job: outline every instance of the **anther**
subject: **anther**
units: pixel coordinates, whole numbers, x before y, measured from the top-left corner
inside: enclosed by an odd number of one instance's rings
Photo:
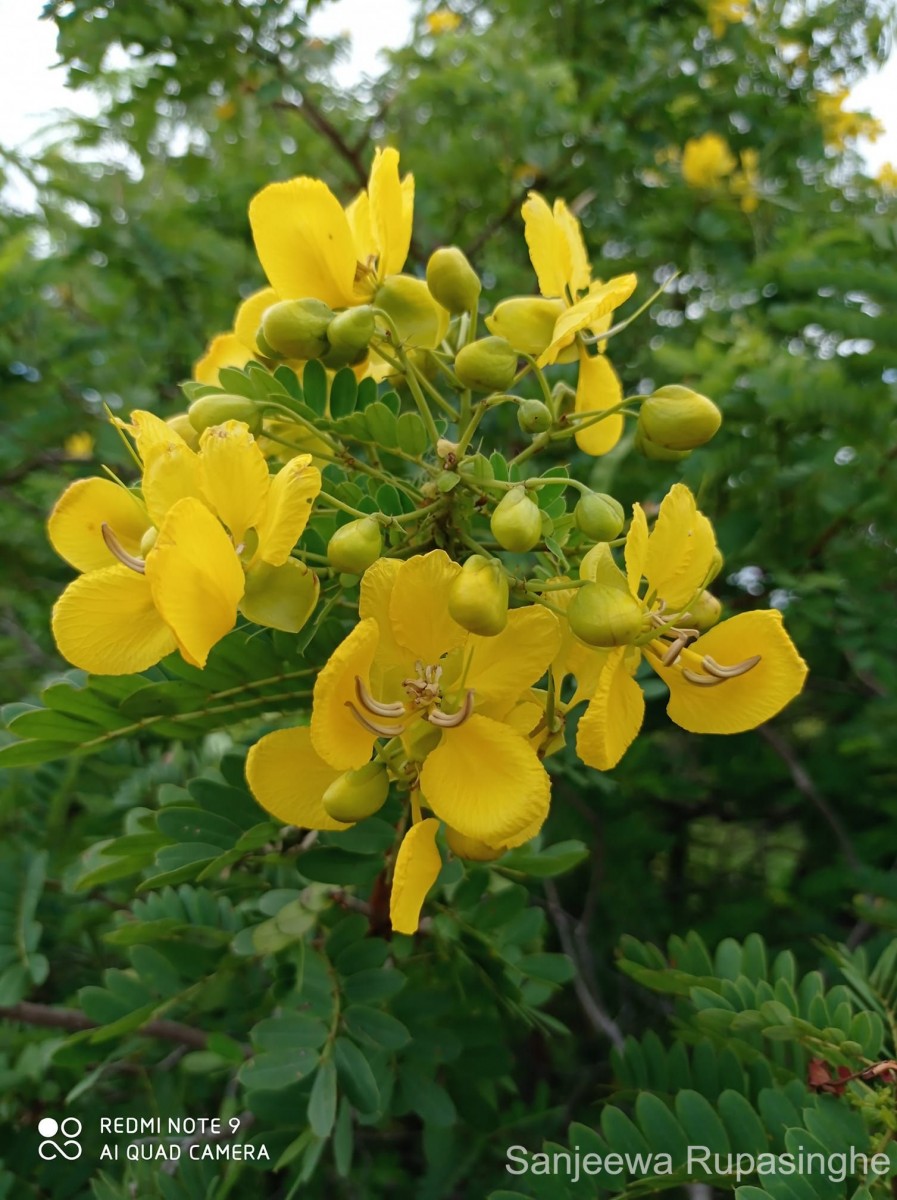
[[[401,717],[405,711],[404,705],[400,702],[385,703],[379,702],[371,696],[360,677],[356,676],[355,681],[355,692],[360,704],[372,715],[393,718]]]
[[[702,665],[707,672],[721,680],[737,677],[753,669],[761,660],[761,655],[756,655],[740,663],[733,666],[723,666],[718,663],[709,655],[705,655],[702,660]]]
[[[670,646],[661,659],[661,664],[666,667],[672,666],[677,660],[681,652],[687,645],[688,639],[679,635]]]
[[[359,724],[369,732],[379,737],[393,737],[403,733],[406,727],[405,725],[389,726],[373,721],[358,711],[353,703],[349,701],[344,703]]]
[[[435,707],[429,710],[426,719],[441,728],[455,728],[464,723],[471,715],[473,711],[475,696],[475,689],[468,689],[461,707],[456,713],[447,714]]]
[[[145,560],[134,556],[125,551],[109,525],[104,522],[101,526],[102,537],[108,549],[122,564],[139,574],[145,574]]]

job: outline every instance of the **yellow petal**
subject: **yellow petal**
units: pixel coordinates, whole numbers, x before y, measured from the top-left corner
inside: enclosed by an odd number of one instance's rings
[[[643,508],[636,502],[633,506],[633,514],[624,549],[624,553],[628,582],[632,595],[639,597],[642,578],[645,574],[649,537],[647,521]]]
[[[285,182],[269,184],[250,201],[249,216],[258,257],[269,281],[281,299],[316,298],[337,309],[354,304],[355,249],[349,224],[338,200],[322,181],[305,176]]]
[[[492,715],[499,715],[502,706],[507,708],[544,675],[560,644],[560,623],[552,612],[539,606],[529,606],[509,611],[507,627],[495,637],[470,636],[467,649],[471,654],[470,665],[465,678],[465,686],[476,691],[477,711],[482,711],[485,705],[499,706]]]
[[[371,170],[368,189],[370,225],[378,253],[377,275],[381,280],[402,270],[408,255],[411,236],[411,219],[413,212],[413,177],[407,175],[404,184],[400,183],[398,170],[399,154],[394,148],[377,148]]]
[[[543,811],[550,795],[550,780],[536,753],[523,737],[501,722],[479,715],[474,715],[458,727],[444,730],[441,742],[426,758],[421,774],[421,787],[427,803],[434,813],[463,835],[497,846],[503,845],[535,821]]]
[[[344,210],[352,234],[357,262],[365,264],[377,257],[377,246],[371,225],[370,206],[367,190],[361,190],[350,204]]]
[[[539,357],[538,364],[543,366],[552,361],[555,354],[574,334],[590,327],[599,319],[629,299],[636,287],[637,279],[634,273],[617,277],[591,290],[582,300],[565,310],[556,323],[551,343]]]
[[[613,367],[603,354],[589,355],[583,350],[580,354],[580,366],[575,401],[576,414],[601,412],[620,404],[623,399],[623,389]],[[596,457],[607,453],[616,446],[623,432],[624,417],[618,412],[584,428],[581,422],[576,425],[575,441],[581,450]]]
[[[238,307],[234,322],[234,335],[242,345],[251,352],[249,357],[257,357],[259,353],[256,337],[264,311],[279,301],[278,293],[272,288],[265,288],[257,291],[251,295]]]
[[[211,649],[235,624],[238,604],[244,590],[244,574],[233,545],[219,522],[199,500],[186,497],[175,504],[162,523],[157,540],[146,561],[146,574],[151,586],[155,605],[175,635],[182,656],[192,665],[203,667]]]
[[[138,455],[145,468],[155,454],[174,446],[186,446],[184,439],[165,421],[146,410],[133,410],[129,419],[130,423],[118,422],[121,428],[132,434]]]
[[[387,702],[405,698],[405,693],[401,686],[401,680],[413,672],[413,655],[396,641],[389,615],[390,598],[402,564],[397,559],[380,558],[363,575],[360,587],[359,618],[376,620],[379,632],[379,640],[375,657],[371,667],[370,678],[372,693],[376,698]]]
[[[378,634],[377,623],[369,619],[360,622],[334,651],[315,681],[310,728],[312,742],[318,754],[340,772],[361,767],[370,760],[372,747],[376,737],[357,722],[348,705],[357,706],[356,677],[367,685],[372,661],[377,648]]]
[[[321,798],[328,787],[341,774],[321,759],[312,746],[309,728],[299,727],[274,732],[265,736],[251,748],[246,760],[246,776],[250,789],[259,804],[280,821],[303,828],[329,831],[344,830],[350,826],[332,819],[324,809]]]
[[[219,334],[212,338],[202,356],[194,363],[192,377],[197,382],[210,385],[218,385],[220,369],[227,367],[241,368],[254,357],[254,352],[234,333]]]
[[[447,604],[448,589],[462,568],[442,550],[435,550],[425,555],[417,555],[402,563],[392,590],[389,603],[389,619],[396,642],[409,652],[411,660],[420,659],[425,666],[437,664],[442,656],[466,641],[468,633],[449,616]]]
[[[301,454],[288,461],[271,480],[264,512],[257,526],[259,542],[256,557],[267,563],[278,565],[287,561],[292,550],[306,527],[311,514],[313,502],[321,490],[321,472],[312,463],[311,454]]]
[[[53,607],[52,630],[60,653],[71,664],[94,674],[119,675],[142,671],[154,665],[176,648],[175,638],[154,606],[150,586],[145,576],[120,564],[83,574],[67,587]]]
[[[436,881],[442,866],[441,858],[435,842],[440,822],[429,817],[412,826],[405,835],[395,861],[390,900],[390,919],[394,932],[412,935],[417,931],[422,906],[427,894]]]
[[[173,439],[165,446],[158,446],[153,449],[144,470],[142,485],[143,498],[154,524],[159,526],[171,508],[180,500],[189,497],[202,500],[199,473],[199,456],[191,450],[179,435],[174,435],[178,440]]]
[[[231,420],[204,430],[200,440],[199,479],[202,495],[230,531],[236,545],[243,541],[247,530],[258,525],[265,512],[269,483],[267,462],[247,426],[241,422]]]
[[[255,623],[290,633],[297,633],[304,627],[316,607],[320,591],[318,578],[306,565],[295,559],[289,558],[277,567],[258,561],[246,573],[244,594],[239,606],[242,614]]]
[[[124,549],[130,554],[139,556],[142,536],[152,525],[138,496],[108,479],[90,478],[73,482],[58,499],[50,515],[47,527],[50,542],[58,554],[79,571],[88,571],[111,565],[116,561],[104,542],[101,529],[103,522],[108,525]]]
[[[642,690],[633,678],[626,658],[629,647],[620,647],[608,653],[591,701],[579,721],[576,746],[579,757],[585,763],[600,770],[609,770],[619,762],[637,735],[643,722],[645,705]]]
[[[536,274],[541,294],[545,297],[564,297],[566,288],[572,277],[573,269],[569,242],[545,200],[537,192],[530,192],[521,209],[525,227],[525,236],[531,261]]]
[[[580,579],[601,583],[602,585],[627,591],[629,590],[627,578],[617,565],[610,547],[607,543],[596,543],[583,557],[580,564],[579,573]]]
[[[554,219],[567,245],[569,260],[571,264],[569,282],[573,295],[588,288],[591,280],[591,268],[578,219],[572,214],[563,200],[559,198],[554,203]]]
[[[704,588],[716,553],[716,542],[711,523],[698,511],[693,494],[684,484],[676,483],[662,502],[648,542],[644,571],[651,591],[666,602],[670,613],[678,612]]]
[[[697,640],[673,667],[662,667],[654,650],[647,655],[651,666],[670,688],[670,698],[667,709],[670,718],[684,729],[697,733],[730,734],[752,729],[773,717],[801,692],[807,673],[807,667],[784,628],[779,610],[762,610],[739,614],[722,622]],[[707,653],[721,666],[734,666],[760,654],[760,662],[746,673],[711,687],[692,684],[681,674],[683,667],[702,673],[701,660]]]
[[[568,622],[564,620],[562,624],[562,638],[551,667],[558,693],[565,675],[572,675],[577,683],[577,690],[566,707],[573,708],[582,700],[592,695],[604,664],[606,652],[589,647],[573,634]],[[551,603],[566,611],[577,593],[577,589],[570,588],[551,592]],[[583,564],[590,570],[584,559]]]
[[[535,356],[541,354],[552,341],[555,324],[565,308],[563,300],[559,298],[546,298],[539,296],[522,296],[509,298],[500,302],[491,315],[485,318],[485,324],[492,335],[504,337],[518,352]]]

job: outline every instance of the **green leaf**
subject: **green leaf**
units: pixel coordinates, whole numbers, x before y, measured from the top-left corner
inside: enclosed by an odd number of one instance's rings
[[[310,360],[304,367],[302,386],[304,400],[315,415],[323,417],[326,411],[327,399],[327,377],[325,369],[318,360]]]
[[[455,1106],[448,1092],[432,1078],[412,1068],[403,1068],[400,1074],[400,1084],[404,1104],[409,1110],[418,1114],[425,1123],[440,1128],[450,1127],[456,1121],[457,1117]]]
[[[368,1114],[376,1113],[380,1107],[380,1095],[376,1080],[367,1059],[356,1043],[345,1037],[338,1037],[334,1043],[334,1059],[341,1086],[350,1100],[360,1112]]]
[[[532,877],[543,878],[557,877],[572,870],[590,856],[590,849],[582,842],[575,839],[553,844],[540,850],[525,848],[512,851],[501,858],[501,866],[521,872]]]
[[[729,1150],[729,1142],[725,1129],[715,1111],[708,1101],[698,1093],[689,1089],[678,1092],[675,1101],[675,1112],[692,1145],[708,1146],[712,1154],[726,1154]]]
[[[342,1015],[342,1019],[347,1032],[357,1040],[366,1040],[375,1045],[391,1051],[399,1050],[409,1043],[411,1036],[406,1026],[400,1021],[389,1014],[365,1005],[354,1004],[346,1008]]]
[[[329,1137],[336,1118],[337,1092],[337,1071],[332,1059],[328,1058],[321,1061],[314,1080],[307,1107],[307,1117],[310,1127],[317,1137],[324,1138]]]
[[[331,384],[330,401],[330,417],[337,418],[347,416],[355,410],[358,390],[354,373],[349,367],[339,369],[335,375]]]
[[[397,424],[396,417],[381,399],[369,405],[364,411],[365,421],[370,438],[379,445],[388,449],[397,445]]]
[[[429,435],[422,419],[418,413],[406,412],[399,416],[396,423],[396,434],[397,444],[406,454],[416,457],[422,455],[428,448],[430,441]]]

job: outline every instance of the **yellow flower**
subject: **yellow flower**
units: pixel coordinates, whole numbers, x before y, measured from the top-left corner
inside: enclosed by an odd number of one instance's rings
[[[817,111],[822,128],[824,140],[830,148],[840,151],[844,150],[848,141],[863,137],[874,143],[884,132],[884,127],[881,122],[867,113],[843,110],[843,104],[850,94],[846,88],[834,93],[822,93],[817,98]]]
[[[586,557],[581,568],[582,577],[628,592],[643,607],[644,632],[631,644],[604,651],[591,650],[567,635],[553,669],[557,678],[568,672],[576,675],[577,691],[570,706],[588,697],[589,701],[578,727],[577,752],[584,763],[605,771],[618,763],[640,730],[645,708],[642,690],[633,677],[643,657],[669,688],[668,716],[681,727],[695,733],[733,734],[754,728],[777,714],[802,690],[807,668],[784,629],[778,610],[746,612],[725,620],[701,635],[689,627],[688,607],[700,595],[712,573],[718,552],[710,522],[698,511],[691,491],[677,483],[662,502],[653,531],[649,534],[644,510],[636,503],[625,549],[626,575],[618,569],[607,546],[599,543]],[[553,603],[566,593],[552,593]]]
[[[605,283],[593,278],[579,222],[562,199],[555,200],[553,210],[539,194],[531,191],[522,208],[526,240],[542,298],[515,297],[503,302],[485,322],[491,333],[505,337],[519,352],[536,354],[539,367],[577,357],[580,365],[575,404],[576,413],[600,413],[622,402],[622,385],[604,353],[591,354],[577,335],[583,333],[599,336],[611,327],[614,310],[631,296],[637,283],[633,273],[616,277]],[[575,436],[579,448],[592,455],[604,455],[616,445],[623,431],[623,417],[616,414],[579,430]]]
[[[892,163],[884,163],[880,168],[876,176],[876,180],[883,190],[889,192],[897,192],[897,169]]]
[[[435,36],[457,30],[461,24],[461,19],[460,15],[448,9],[439,9],[427,15],[426,20],[427,29],[430,34]]]
[[[310,727],[268,734],[250,751],[246,776],[258,802],[285,822],[321,829],[339,828],[323,807],[322,794],[339,774],[368,764],[377,741],[387,740],[386,757],[402,759],[402,777],[415,779],[421,802],[434,816],[423,820],[417,805],[414,824],[402,843],[395,865],[391,910],[393,925],[399,932],[414,932],[425,895],[435,880],[440,862],[434,841],[439,821],[476,847],[499,851],[532,838],[546,818],[550,793],[550,779],[517,720],[518,701],[545,672],[559,645],[560,631],[556,618],[544,608],[528,607],[511,611],[505,631],[489,638],[470,634],[450,617],[447,604],[449,587],[462,569],[440,549],[402,562],[382,557],[362,577],[358,624],[332,655],[316,681]]]
[[[85,431],[68,436],[64,443],[64,455],[67,460],[87,460],[91,458],[95,444],[93,436]]]
[[[716,39],[723,36],[729,24],[741,23],[747,15],[750,7],[750,0],[709,0],[707,12],[712,34]]]
[[[295,633],[305,623],[317,602],[318,579],[289,553],[305,527],[322,480],[307,454],[296,457],[271,478],[264,457],[244,424],[233,421],[204,431],[197,454],[170,426],[148,412],[135,411],[130,426],[144,470],[140,494],[101,478],[78,480],[65,491],[49,516],[48,533],[55,550],[82,574],[67,587],[53,609],[53,631],[59,651],[70,663],[92,673],[114,675],[145,670],[176,649],[187,662],[202,668],[213,645],[235,625],[238,610],[251,621]]]
[[[714,132],[709,132],[687,141],[683,150],[681,167],[683,178],[689,187],[704,190],[715,190],[720,186],[723,180],[735,170],[737,163],[724,137]]]
[[[270,287],[255,292],[240,305],[235,315],[233,331],[213,337],[204,353],[194,365],[193,378],[198,382],[216,386],[219,381],[219,372],[224,367],[243,368],[249,361],[263,357],[255,341],[264,311],[278,301],[278,296]]]

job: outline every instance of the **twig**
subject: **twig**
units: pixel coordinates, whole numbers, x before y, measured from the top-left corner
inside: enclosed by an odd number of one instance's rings
[[[273,102],[273,108],[299,113],[313,129],[325,138],[351,168],[360,186],[367,187],[368,173],[358,149],[349,145],[339,131],[330,121],[309,99],[306,95],[302,93],[302,103],[298,104],[281,98]]]
[[[574,963],[576,970],[573,982],[576,994],[584,1013],[595,1030],[607,1037],[616,1049],[622,1050],[624,1046],[624,1037],[619,1027],[610,1015],[606,1013],[586,983],[580,970],[579,959],[575,942],[571,932],[570,919],[562,907],[554,883],[548,879],[544,885],[548,909],[557,929],[562,948]]]

